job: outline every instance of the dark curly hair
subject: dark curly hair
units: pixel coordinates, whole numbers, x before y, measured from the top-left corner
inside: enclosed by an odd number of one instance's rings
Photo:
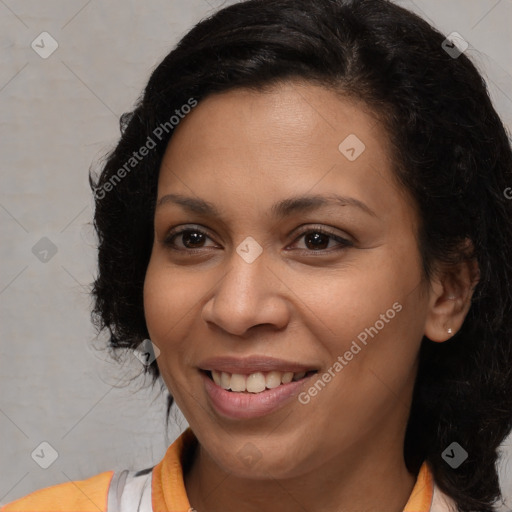
[[[229,6],[197,24],[153,71],[146,88],[131,114],[123,116],[123,133],[115,149],[107,155],[101,172],[88,178],[96,197],[94,223],[99,242],[99,271],[93,285],[94,308],[91,316],[99,332],[105,329],[109,335],[109,347],[134,349],[148,336],[143,307],[143,284],[153,242],[153,221],[159,168],[175,122],[192,105],[213,93],[243,87],[258,91],[280,82],[295,79],[321,85],[367,105],[383,123],[390,138],[394,171],[398,180],[414,199],[421,217],[418,241],[425,277],[430,279],[436,262],[454,263],[475,258],[481,275],[462,329],[451,340],[436,344],[424,336],[420,350],[419,365],[405,441],[404,456],[409,471],[416,474],[425,459],[431,466],[437,486],[456,501],[459,511],[491,512],[501,496],[497,471],[498,449],[512,427],[512,202],[505,192],[512,184],[512,153],[509,137],[491,101],[483,78],[465,54],[450,56],[442,45],[446,37],[418,16],[386,0],[248,0]],[[455,440],[467,450],[469,458],[455,471],[444,462],[440,454]],[[154,361],[148,368],[155,382],[160,373]],[[463,250],[463,240],[471,239],[472,251]],[[145,146],[144,158],[133,154]]]

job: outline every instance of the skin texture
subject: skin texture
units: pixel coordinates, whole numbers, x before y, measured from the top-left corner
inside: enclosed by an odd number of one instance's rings
[[[363,105],[320,86],[290,81],[262,92],[239,89],[206,97],[178,126],[164,156],[158,182],[158,198],[177,193],[211,202],[220,210],[221,218],[189,212],[167,200],[157,207],[155,215],[155,240],[144,286],[145,313],[150,337],[162,352],[156,361],[164,380],[200,443],[185,482],[191,505],[200,512],[228,510],[257,511],[403,511],[416,479],[407,472],[403,456],[403,444],[422,336],[426,335],[434,342],[446,341],[459,329],[470,306],[472,270],[465,263],[451,270],[441,269],[431,284],[422,280],[421,261],[416,238],[418,219],[413,203],[394,181],[387,138],[381,124]],[[309,364],[324,374],[350,347],[353,341],[398,302],[403,307],[306,406],[293,399],[286,406],[260,418],[240,420],[224,418],[210,404],[198,366],[206,357],[264,355]],[[353,197],[369,206],[374,216],[352,205],[323,207],[309,212],[297,211],[283,220],[272,216],[271,205],[283,199],[302,194],[334,194]],[[366,149],[352,162],[337,147],[349,134],[356,134]],[[254,262],[248,264],[235,250],[250,235],[264,250]],[[171,229],[180,225],[180,229],[198,227],[207,234],[202,238],[174,237],[175,251],[163,243]],[[323,237],[320,251],[311,241],[316,228],[328,229],[352,243],[344,248],[334,238]],[[261,458],[248,467],[238,455],[248,442],[255,446]]]

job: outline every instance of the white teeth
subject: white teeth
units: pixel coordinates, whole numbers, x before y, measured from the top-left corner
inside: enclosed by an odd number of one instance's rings
[[[252,393],[256,393],[264,391],[266,387],[266,381],[265,376],[260,372],[256,372],[258,373],[251,374],[247,377],[246,382],[246,390]]]
[[[216,384],[219,386],[221,386],[221,377],[220,373],[214,370],[212,372],[212,376],[215,383]]]
[[[282,373],[277,371],[272,371],[267,374],[266,379],[266,387],[270,389],[272,389],[278,387],[281,383],[281,379]]]
[[[230,374],[226,372],[220,372],[215,370],[211,370],[212,377],[215,383],[224,389],[236,392],[242,392],[259,393],[267,389],[272,389],[277,387],[282,384],[285,384],[302,379],[306,374],[306,372],[299,372],[295,374],[292,372],[271,371],[265,374],[261,372],[256,372],[250,375],[234,374]]]
[[[244,375],[238,374],[232,374],[231,376],[230,387],[232,391],[238,392],[242,392],[246,390],[246,378]]]
[[[221,387],[227,390],[228,389],[230,389],[231,375],[227,373],[223,372],[221,374]]]
[[[283,384],[286,383],[288,383],[292,381],[294,375],[293,372],[286,372],[285,374],[284,372],[281,379]]]

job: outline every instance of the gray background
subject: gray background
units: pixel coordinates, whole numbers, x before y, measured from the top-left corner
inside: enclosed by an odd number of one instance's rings
[[[39,488],[70,480],[83,479],[103,471],[128,468],[141,469],[158,463],[168,446],[187,425],[179,411],[174,411],[172,428],[165,433],[164,398],[158,385],[152,390],[142,375],[142,365],[132,355],[120,363],[113,362],[96,339],[89,318],[90,299],[86,292],[95,270],[95,240],[91,225],[93,203],[87,180],[88,165],[99,160],[119,139],[119,115],[131,109],[154,67],[194,23],[227,2],[208,0],[109,0],[27,1],[0,0],[0,143],[1,147],[0,198],[0,227],[2,235],[0,277],[0,386],[1,390],[0,413],[0,503],[6,503]],[[512,127],[512,41],[509,28],[512,17],[512,0],[419,0],[398,2],[422,15],[445,34],[457,31],[470,43],[467,52],[487,79],[492,98],[507,127]],[[508,509],[512,509],[512,438],[507,439],[500,468],[502,484],[507,497]],[[42,32],[47,30],[60,46],[48,59],[42,59],[31,47],[32,42]],[[45,440],[58,452],[58,459],[47,469],[41,469],[30,455]],[[37,242],[50,252],[34,254],[32,249]],[[46,236],[58,251],[53,255],[48,243],[39,241]]]

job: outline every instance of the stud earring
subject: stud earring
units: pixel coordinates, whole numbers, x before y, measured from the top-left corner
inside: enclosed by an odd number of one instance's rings
[[[448,334],[452,334],[452,332],[453,332],[451,328],[448,328],[448,332],[447,330]]]

